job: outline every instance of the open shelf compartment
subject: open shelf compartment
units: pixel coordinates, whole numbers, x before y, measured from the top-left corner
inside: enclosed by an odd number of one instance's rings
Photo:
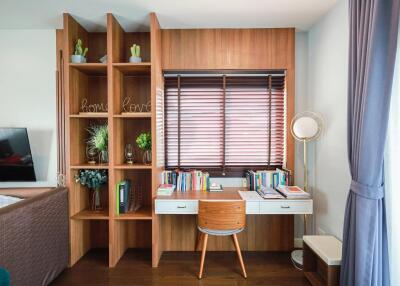
[[[106,163],[99,164],[99,160],[96,155],[96,164],[89,164],[86,154],[86,148],[88,139],[90,135],[87,129],[92,126],[108,124],[108,120],[101,118],[70,118],[70,139],[71,143],[70,150],[71,148],[70,156],[71,168],[74,169],[104,169],[108,168],[108,164]]]

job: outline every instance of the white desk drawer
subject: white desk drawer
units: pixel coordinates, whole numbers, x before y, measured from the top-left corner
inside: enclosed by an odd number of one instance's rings
[[[267,201],[260,201],[260,214],[313,214],[313,200],[269,200]]]
[[[246,201],[246,214],[259,214],[260,212],[260,202],[256,201]]]
[[[158,214],[197,214],[198,212],[198,201],[196,200],[157,200],[156,198],[155,205],[155,213]]]

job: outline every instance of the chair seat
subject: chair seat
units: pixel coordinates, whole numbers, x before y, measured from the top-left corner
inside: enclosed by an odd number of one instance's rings
[[[202,228],[198,226],[199,231],[200,231],[207,234],[217,236],[228,236],[240,233],[244,228],[237,229],[231,230],[213,230],[205,228]]]

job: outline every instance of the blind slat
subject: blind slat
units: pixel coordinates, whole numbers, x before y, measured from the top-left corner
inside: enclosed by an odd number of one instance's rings
[[[166,121],[164,126],[166,130],[165,149],[166,167],[198,168],[215,167],[260,166],[272,165],[281,167],[284,163],[285,149],[285,115],[286,111],[285,102],[285,76],[261,77],[240,77],[227,75],[223,77],[165,77],[165,115]]]

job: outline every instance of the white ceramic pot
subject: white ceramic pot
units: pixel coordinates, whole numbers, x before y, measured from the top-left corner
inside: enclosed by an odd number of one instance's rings
[[[132,56],[129,58],[129,62],[132,63],[138,63],[142,62],[142,61],[141,57],[135,57]]]
[[[71,62],[74,63],[86,63],[86,58],[84,56],[80,55],[71,55]]]

